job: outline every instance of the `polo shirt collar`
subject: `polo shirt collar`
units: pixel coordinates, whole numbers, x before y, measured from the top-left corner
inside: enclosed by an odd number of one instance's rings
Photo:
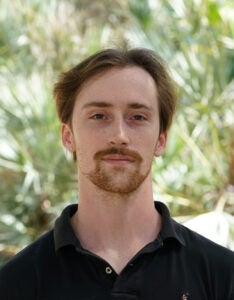
[[[161,239],[164,241],[168,239],[175,239],[181,244],[184,246],[185,246],[185,242],[182,231],[182,226],[176,222],[176,221],[171,218],[170,213],[166,205],[161,202],[157,201],[155,201],[155,207],[157,211],[161,214],[162,218],[162,227],[160,233]]]
[[[71,223],[71,218],[73,214],[77,211],[78,206],[77,204],[74,204],[67,206],[62,212],[59,218],[55,221],[54,232],[55,250],[57,251],[61,248],[65,246],[72,245],[76,247],[80,244],[73,230]]]
[[[81,245],[74,232],[70,220],[72,216],[76,212],[78,208],[78,204],[73,204],[66,207],[62,212],[61,216],[56,220],[54,228],[54,232],[55,250],[57,251],[61,248],[65,246],[72,245],[76,247],[82,248]],[[162,218],[162,228],[160,232],[160,237],[163,242],[169,239],[177,240],[180,244],[185,245],[185,242],[182,233],[181,225],[180,225],[171,218],[169,211],[165,204],[159,201],[155,201],[155,207],[157,211],[161,214]]]

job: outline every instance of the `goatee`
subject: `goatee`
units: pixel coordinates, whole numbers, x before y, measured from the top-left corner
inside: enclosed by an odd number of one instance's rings
[[[124,194],[128,194],[134,192],[143,182],[146,178],[150,172],[151,166],[143,173],[139,171],[143,160],[141,156],[137,152],[122,148],[118,148],[114,147],[109,149],[100,151],[94,155],[94,159],[96,163],[95,169],[87,175],[91,182],[99,188],[103,190],[111,193]],[[102,158],[106,155],[111,155],[113,154],[117,154],[131,158],[131,166],[112,166],[112,169],[106,169],[106,167],[103,163]]]

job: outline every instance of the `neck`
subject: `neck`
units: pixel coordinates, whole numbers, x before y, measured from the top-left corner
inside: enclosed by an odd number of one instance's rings
[[[128,261],[142,248],[147,244],[156,238],[161,227],[160,216],[157,212],[154,207],[151,178],[149,177],[144,182],[134,193],[123,195],[107,193],[99,190],[89,182],[84,185],[80,181],[79,194],[79,208],[77,212],[73,217],[72,222],[73,228],[83,247],[107,260],[115,268],[117,272],[121,270]]]

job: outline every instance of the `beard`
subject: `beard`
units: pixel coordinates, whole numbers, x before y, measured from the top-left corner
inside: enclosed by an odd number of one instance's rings
[[[151,164],[145,172],[141,172],[141,164],[143,160],[141,156],[137,152],[124,149],[112,148],[107,150],[97,152],[94,157],[96,164],[95,169],[88,174],[87,175],[91,182],[99,188],[107,192],[118,194],[128,194],[133,192],[138,189],[141,184],[142,184],[149,174],[151,169]],[[133,163],[129,166],[112,166],[112,168],[107,167],[103,164],[102,157],[109,154],[116,154],[125,155],[129,157],[133,158]]]

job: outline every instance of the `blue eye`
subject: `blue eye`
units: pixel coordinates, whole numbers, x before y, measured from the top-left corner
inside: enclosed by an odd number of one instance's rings
[[[145,116],[140,115],[135,115],[134,114],[133,119],[137,121],[143,121],[147,119],[144,117]]]
[[[91,117],[92,119],[96,120],[100,120],[104,119],[104,114],[99,114],[101,113],[97,114],[96,114]]]

